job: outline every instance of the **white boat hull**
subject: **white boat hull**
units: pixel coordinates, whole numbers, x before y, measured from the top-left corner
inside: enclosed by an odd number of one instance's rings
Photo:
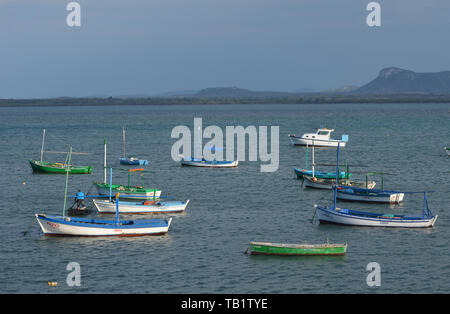
[[[155,235],[160,235],[168,233],[172,218],[169,218],[166,225],[158,226],[148,226],[148,224],[142,224],[137,221],[137,223],[133,225],[111,225],[107,227],[98,227],[99,224],[81,223],[77,223],[75,219],[67,218],[63,221],[61,216],[50,216],[35,214],[36,218],[41,228],[45,235],[66,236],[132,236]]]
[[[450,156],[450,147],[445,147],[445,150],[448,156]]]
[[[186,166],[201,167],[220,168],[226,168],[237,167],[238,165],[238,161],[233,161],[229,163],[214,163],[198,161],[185,160],[181,160],[181,165]]]
[[[359,195],[349,194],[345,193],[341,193],[338,189],[337,194],[337,198],[338,198],[342,200],[352,201],[367,202],[384,203],[388,203],[397,204],[402,202],[404,197],[404,193],[397,193],[384,196]]]
[[[177,213],[184,212],[186,208],[189,203],[189,199],[185,202],[158,202],[154,204],[150,205],[144,205],[135,203],[127,202],[119,202],[119,213],[125,214],[164,213]],[[99,213],[107,213],[116,214],[116,206],[115,202],[111,202],[108,200],[96,200],[96,198],[93,202]]]
[[[297,146],[322,147],[337,147],[340,142],[339,147],[345,147],[347,143],[339,140],[328,139],[330,140],[328,140],[314,139],[314,140],[296,136],[294,135],[289,135],[289,138],[292,144]]]
[[[377,218],[361,217],[357,217],[340,212],[338,207],[337,211],[331,210],[324,207],[318,206],[317,208],[318,214],[318,218],[321,223],[332,223],[337,224],[358,226],[379,227],[395,227],[416,228],[420,228],[433,227],[436,220],[438,216],[437,215],[431,218],[427,218],[415,220],[399,219],[392,219],[384,218],[386,219]]]
[[[131,191],[125,191],[117,189],[112,189],[112,193],[113,197],[116,193],[119,193],[122,198],[134,199],[139,200],[150,200],[154,198],[158,198],[161,194],[161,190],[156,189],[156,192],[153,190],[143,193],[138,193]],[[102,187],[98,185],[96,185],[97,191],[99,195],[109,196],[111,191],[107,188]]]
[[[332,189],[334,185],[325,184],[318,182],[314,182],[313,180],[309,180],[309,178],[304,176],[303,178],[304,178],[303,184],[305,187],[319,189],[326,189],[330,190]]]

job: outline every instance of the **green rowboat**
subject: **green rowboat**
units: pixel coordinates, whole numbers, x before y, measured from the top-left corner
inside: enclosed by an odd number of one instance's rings
[[[29,161],[32,168],[33,172],[43,173],[66,174],[68,165],[64,163],[54,163],[42,161],[44,160],[44,152],[50,153],[63,154],[69,154],[69,152],[51,151],[44,151],[46,130],[44,128],[43,132],[42,143],[40,154],[40,161],[30,159]],[[92,170],[92,166],[76,166],[70,165],[70,169],[69,174],[91,174]],[[90,153],[71,152],[72,156],[74,154],[86,155]]]
[[[292,256],[308,256],[325,255],[334,256],[345,255],[347,247],[347,244],[332,244],[328,243],[322,244],[287,244],[277,243],[255,242],[250,242],[250,247],[249,247],[251,255],[269,255]]]
[[[33,160],[29,160],[31,167],[34,172],[45,173],[66,174],[67,168],[67,164],[59,163],[53,163]],[[71,165],[70,168],[69,174],[90,174],[92,171],[92,166],[75,166]]]

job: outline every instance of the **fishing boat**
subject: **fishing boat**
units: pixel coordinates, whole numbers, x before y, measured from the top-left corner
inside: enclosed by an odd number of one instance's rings
[[[33,160],[29,160],[33,172],[43,173],[64,174],[66,173],[66,170],[69,166],[65,163],[55,163]],[[91,166],[76,166],[70,165],[70,174],[91,174],[93,167]]]
[[[104,220],[73,217],[66,217],[53,215],[37,214],[35,216],[42,230],[46,236],[132,236],[157,235],[163,235],[167,233],[171,224],[172,218],[166,219],[125,220]]]
[[[92,211],[85,206],[85,205],[78,207],[76,203],[74,203],[71,207],[67,209],[67,212],[69,216],[84,216],[90,213]]]
[[[331,179],[336,177],[336,173],[334,172],[327,172],[319,171],[315,169],[315,148],[313,144],[312,149],[312,169],[307,171],[308,167],[308,158],[309,146],[307,143],[306,150],[306,156],[305,169],[295,168],[294,167],[294,172],[297,177],[298,178],[303,179],[304,176],[314,177],[318,178]],[[339,178],[346,178],[348,179],[351,175],[351,173],[349,173],[347,168],[347,171],[341,171],[339,174]]]
[[[68,167],[68,163],[48,162],[43,161],[44,156],[44,152],[48,153],[61,154],[68,154],[68,152],[50,151],[44,151],[46,131],[44,128],[40,156],[40,160],[36,160],[30,159],[29,162],[33,171],[33,172],[40,173],[65,174],[68,168],[71,168],[69,174],[91,174],[93,167],[91,166],[77,166],[71,165]],[[72,152],[72,154],[77,154],[84,155],[90,153]]]
[[[437,219],[438,215],[433,215],[428,205],[427,192],[403,192],[406,193],[423,193],[424,197],[422,212],[422,215],[413,216],[411,215],[398,215],[386,213],[376,213],[340,208],[336,207],[337,192],[337,188],[334,188],[334,194],[333,192],[334,202],[333,206],[322,206],[314,205],[320,223],[329,223],[355,226],[386,227],[422,228],[433,227]],[[337,153],[337,169],[339,166],[339,146],[338,144]]]
[[[129,184],[127,185],[121,185],[109,183],[95,182],[94,184],[96,188],[99,195],[107,196],[117,194],[115,193],[120,193],[123,198],[133,199],[140,200],[149,200],[157,198],[161,195],[161,189],[152,188],[154,189],[145,188],[142,186],[133,186]]]
[[[381,227],[397,227],[418,228],[433,227],[437,219],[438,215],[433,215],[429,209],[425,208],[422,215],[420,216],[399,215],[382,213],[375,213],[359,211],[323,206],[317,206],[318,214],[318,218],[321,223],[328,223],[348,225],[359,226],[366,226],[370,227],[374,226]]]
[[[320,244],[287,244],[279,243],[257,242],[250,242],[250,247],[249,247],[251,255],[268,255],[291,256],[315,256],[319,255],[336,256],[345,255],[347,248],[347,244],[332,244],[328,243]]]
[[[123,127],[123,156],[118,160],[120,160],[120,164],[125,165],[139,165],[144,166],[148,164],[148,160],[145,160],[130,156],[127,157],[126,154],[126,149],[125,131],[125,127]]]
[[[201,145],[201,129],[199,126],[197,129],[197,141],[193,141],[199,143],[196,148],[194,152],[194,156],[187,156],[179,155],[180,159],[181,166],[201,167],[216,168],[233,168],[238,166],[238,160],[233,160],[229,161],[225,160],[216,160],[211,154],[209,157],[205,158],[202,153],[203,151]],[[215,145],[211,147],[205,147],[204,150],[210,150],[212,154],[217,151],[223,151],[223,147],[216,147]],[[217,159],[223,159],[223,155],[222,155]]]
[[[294,134],[288,134],[289,138],[292,144],[298,146],[305,146],[310,145],[308,146],[325,147],[337,147],[338,143],[340,143],[341,147],[345,147],[346,143],[348,140],[348,135],[342,135],[342,140],[335,139],[331,139],[331,133],[334,132],[334,129],[323,128],[319,128],[316,133],[306,133],[301,136],[298,136]]]
[[[351,187],[347,187],[337,186],[337,198],[342,200],[364,202],[387,203],[393,203],[398,204],[402,202],[405,194],[398,191],[383,190],[360,188]]]
[[[238,162],[237,160],[233,161],[223,161],[211,160],[207,160],[204,158],[184,157],[181,161],[181,165],[186,166],[200,167],[221,168],[225,168],[236,167],[238,166]]]
[[[368,176],[377,174],[381,175],[381,189],[369,189],[367,186],[363,188],[343,186],[337,186],[337,198],[342,200],[353,201],[365,202],[386,203],[393,203],[398,204],[402,202],[404,197],[404,193],[398,191],[386,190],[384,188],[384,184],[383,173],[369,172],[366,175],[366,186],[368,183]]]
[[[450,156],[450,147],[444,147],[445,150],[448,156]]]
[[[158,198],[161,194],[161,190],[154,188],[144,188],[144,184],[143,173],[146,171],[142,168],[126,169],[116,169],[120,171],[128,172],[128,185],[112,184],[112,168],[107,166],[106,155],[107,157],[106,150],[106,138],[104,141],[104,182],[94,182],[94,186],[95,186],[99,195],[105,196],[109,196],[111,201],[111,195],[118,193],[124,198],[139,200],[149,200]],[[131,174],[140,172],[141,176],[141,185],[131,185]],[[107,170],[109,168],[111,169],[109,183],[107,183]]]
[[[132,236],[155,235],[161,235],[167,233],[171,224],[172,218],[166,219],[125,220],[119,220],[119,198],[116,194],[116,220],[103,220],[86,218],[68,217],[65,214],[69,169],[66,171],[66,179],[64,201],[63,211],[62,216],[43,214],[34,214],[42,230],[46,236]],[[70,165],[71,148],[70,147],[69,160]]]
[[[123,214],[128,214],[167,213],[180,213],[184,212],[190,201],[188,200],[184,202],[180,201],[150,201],[136,202],[120,201],[119,208],[119,212]],[[99,213],[115,213],[116,209],[116,202],[114,201],[102,200],[94,199],[93,202]]]
[[[133,157],[124,157],[120,158],[120,164],[125,165],[147,165],[148,163],[148,161],[147,160],[143,160]]]
[[[320,178],[314,177],[304,176],[303,184],[305,187],[319,189],[326,189],[331,190],[336,184],[336,179]],[[377,183],[374,181],[370,181],[366,183],[365,182],[346,179],[339,179],[339,185],[347,187],[357,187],[362,188],[367,187],[367,189],[373,189]]]
[[[336,173],[334,172],[327,172],[317,171],[309,170],[297,168],[294,168],[294,172],[297,176],[297,178],[303,178],[304,176],[320,178],[328,179],[332,179],[336,177]],[[347,173],[345,171],[341,171],[339,174],[339,178],[343,178],[342,179],[347,177]],[[349,173],[348,176],[351,176],[351,173]]]

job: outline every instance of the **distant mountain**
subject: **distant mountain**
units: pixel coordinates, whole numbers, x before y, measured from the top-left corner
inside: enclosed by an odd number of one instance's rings
[[[158,94],[156,96],[168,97],[173,96],[191,96],[198,93],[200,91],[196,90],[186,90],[182,91],[171,91]]]
[[[316,91],[315,89],[311,88],[302,88],[298,89],[292,92],[297,93],[315,93]]]
[[[271,91],[254,91],[246,89],[235,87],[217,87],[213,88],[208,88],[201,90],[192,96],[199,97],[214,97],[219,98],[223,97],[236,98],[263,97],[275,97],[284,96],[295,95],[294,93]]]
[[[377,78],[354,91],[355,93],[364,94],[407,94],[411,93],[420,94],[427,94],[431,93],[436,94],[450,94],[450,71],[423,73],[419,73],[395,67],[391,67],[381,70]]]
[[[331,93],[346,93],[356,91],[359,87],[360,86],[349,85],[348,86],[344,86],[339,88],[334,88],[330,90],[324,92]]]

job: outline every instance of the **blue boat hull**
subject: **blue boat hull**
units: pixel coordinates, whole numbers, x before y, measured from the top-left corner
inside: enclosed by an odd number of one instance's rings
[[[167,233],[171,223],[172,218],[166,219],[152,219],[130,220],[122,220],[118,221],[93,219],[85,218],[64,217],[52,215],[35,214],[36,218],[40,224],[41,228],[45,235],[74,236],[132,236],[155,235],[161,235]]]
[[[148,164],[148,161],[146,160],[133,159],[125,158],[120,158],[120,164],[125,165],[139,165],[144,166]]]
[[[403,201],[404,193],[397,191],[378,190],[353,187],[337,187],[337,198],[348,201],[370,202],[381,203],[400,203]]]

